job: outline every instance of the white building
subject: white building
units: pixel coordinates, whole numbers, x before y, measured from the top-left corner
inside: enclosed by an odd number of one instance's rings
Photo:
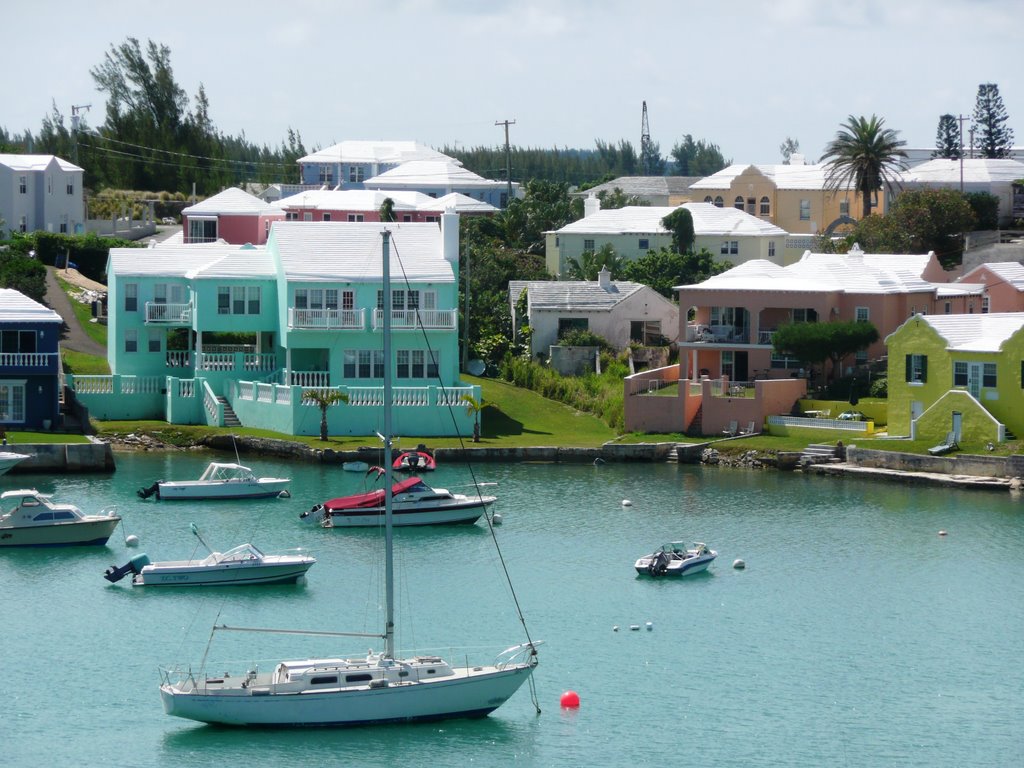
[[[966,193],[983,192],[996,196],[999,200],[999,221],[1001,226],[1011,224],[1015,217],[1014,212],[1013,183],[1024,179],[1024,163],[1011,159],[970,158],[961,160],[934,159],[916,166],[902,174],[901,183],[903,190],[934,188],[961,190]]]
[[[595,252],[610,244],[617,255],[627,260],[638,260],[649,251],[671,246],[672,234],[660,222],[677,207],[629,206],[618,209],[600,210],[597,198],[588,198],[585,202],[586,214],[583,218],[558,230],[546,232],[546,267],[551,274],[561,277],[565,275],[568,259],[580,259],[584,252]],[[788,233],[771,223],[732,207],[720,207],[707,203],[686,203],[681,206],[692,214],[695,234],[694,250],[707,249],[719,260],[737,264],[753,259],[765,259],[781,264]]]
[[[85,220],[83,186],[83,169],[53,155],[34,155],[0,154],[0,218],[5,229],[17,232],[31,232],[40,230],[48,232],[72,234],[84,232]]]

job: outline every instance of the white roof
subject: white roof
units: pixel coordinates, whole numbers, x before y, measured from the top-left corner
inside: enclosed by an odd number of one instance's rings
[[[380,282],[382,278],[382,230],[391,230],[390,259],[391,276],[396,285],[407,277],[410,281],[449,283],[454,282],[454,272],[451,264],[444,258],[440,228],[437,223],[274,222],[268,246],[278,253],[287,280],[319,281]]]
[[[297,210],[301,209],[379,211],[385,199],[390,198],[394,201],[394,211],[435,211],[454,210],[458,213],[497,212],[497,208],[487,203],[455,192],[436,198],[415,190],[400,190],[353,189],[349,190],[308,190],[277,201],[272,205],[285,210]]]
[[[1024,291],[1024,265],[1018,262],[987,262],[979,265],[961,278],[965,281],[977,279],[976,275],[981,269],[986,269],[1019,291]]]
[[[962,160],[963,182],[973,184],[1009,183],[1024,178],[1024,163],[1011,159],[999,159],[976,158]],[[935,184],[959,184],[961,179],[961,160],[934,159],[916,166],[901,175],[902,183]]]
[[[68,172],[77,171],[83,171],[83,169],[59,157],[52,155],[8,154],[0,154],[0,165],[6,166],[16,171],[42,171],[55,160],[62,171]]]
[[[818,254],[807,252],[795,263],[783,268],[766,260],[750,260],[699,284],[683,286],[677,288],[735,291],[836,292],[863,294],[890,294],[934,291],[938,285],[925,280],[921,277],[935,254],[865,254],[857,250],[847,254]]]
[[[619,209],[601,210],[556,230],[555,234],[668,234],[668,230],[660,223],[662,219],[678,207],[637,206],[627,206]],[[787,233],[775,225],[732,207],[718,208],[712,204],[691,202],[678,206],[689,210],[693,219],[695,236],[723,236],[727,235],[769,237],[784,237]]]
[[[391,164],[407,162],[413,160],[447,158],[447,156],[431,148],[414,141],[374,141],[348,140],[317,151],[298,160],[298,163],[377,163]]]
[[[269,279],[274,277],[276,273],[273,260],[265,247],[248,245],[243,246],[223,243],[203,244],[169,244],[165,243],[153,248],[111,248],[108,264],[109,276],[172,277],[192,279],[239,278]]]
[[[691,185],[690,190],[726,190],[730,188],[734,179],[750,169],[754,170],[773,181],[777,189],[788,190],[821,190],[826,188],[826,164],[758,164],[754,165],[734,164]],[[853,188],[851,186],[841,188]]]
[[[439,159],[409,161],[366,180],[364,186],[371,189],[375,184],[397,184],[423,186],[435,185],[484,186],[493,186],[502,182],[487,180],[463,167],[459,162],[442,155]]]
[[[60,315],[51,309],[33,300],[16,290],[8,288],[0,288],[0,323],[27,322],[62,322]]]
[[[642,284],[624,281],[611,281],[606,289],[597,281],[509,281],[509,299],[514,305],[525,288],[529,293],[529,305],[532,310],[608,311],[623,300],[646,287]]]
[[[241,215],[280,214],[280,209],[249,193],[239,188],[231,187],[196,204],[182,210],[182,214],[186,216],[232,214]]]
[[[947,341],[947,349],[953,351],[982,352],[1000,352],[1004,342],[1024,327],[1024,313],[1011,313],[930,315],[919,315],[909,319],[907,323],[919,320],[926,322],[943,338]]]
[[[487,202],[473,198],[458,192],[453,192],[431,200],[442,210],[453,210],[458,213],[497,213],[499,209]],[[420,208],[431,210],[429,204],[424,204]]]

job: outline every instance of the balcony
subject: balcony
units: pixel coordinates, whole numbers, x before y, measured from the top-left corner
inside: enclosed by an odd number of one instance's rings
[[[193,312],[191,303],[168,303],[146,302],[145,307],[145,323],[150,324],[185,326],[191,326]]]
[[[58,353],[26,352],[10,352],[8,353],[0,353],[0,368],[6,373],[11,373],[13,368],[22,372],[44,373],[57,370]]]
[[[455,330],[457,318],[456,310],[391,310],[391,329],[415,329],[422,328],[426,330]],[[380,330],[383,325],[383,311],[379,309],[374,311],[373,330]]]
[[[739,328],[729,325],[688,324],[686,330],[686,343],[728,344],[750,344],[750,328]]]
[[[365,310],[321,309],[309,309],[290,307],[288,311],[288,328],[298,330],[365,330]]]

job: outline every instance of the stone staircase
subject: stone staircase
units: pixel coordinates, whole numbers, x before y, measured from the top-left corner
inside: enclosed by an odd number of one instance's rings
[[[216,399],[223,405],[224,413],[224,426],[229,427],[237,427],[241,426],[241,423],[237,416],[227,401],[225,397],[220,396]]]
[[[810,464],[838,462],[843,461],[842,451],[839,447],[827,444],[810,444],[800,453],[799,465],[804,466]]]

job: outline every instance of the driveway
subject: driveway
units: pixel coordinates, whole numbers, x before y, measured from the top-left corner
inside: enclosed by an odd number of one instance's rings
[[[47,266],[45,303],[62,317],[64,324],[61,341],[62,347],[77,352],[106,358],[107,349],[95,341],[85,333],[73,312],[71,301],[58,282],[55,268]],[[61,277],[82,287],[105,289],[105,287],[79,275],[75,270],[70,270],[66,275],[62,269]],[[86,281],[90,285],[83,285]]]

